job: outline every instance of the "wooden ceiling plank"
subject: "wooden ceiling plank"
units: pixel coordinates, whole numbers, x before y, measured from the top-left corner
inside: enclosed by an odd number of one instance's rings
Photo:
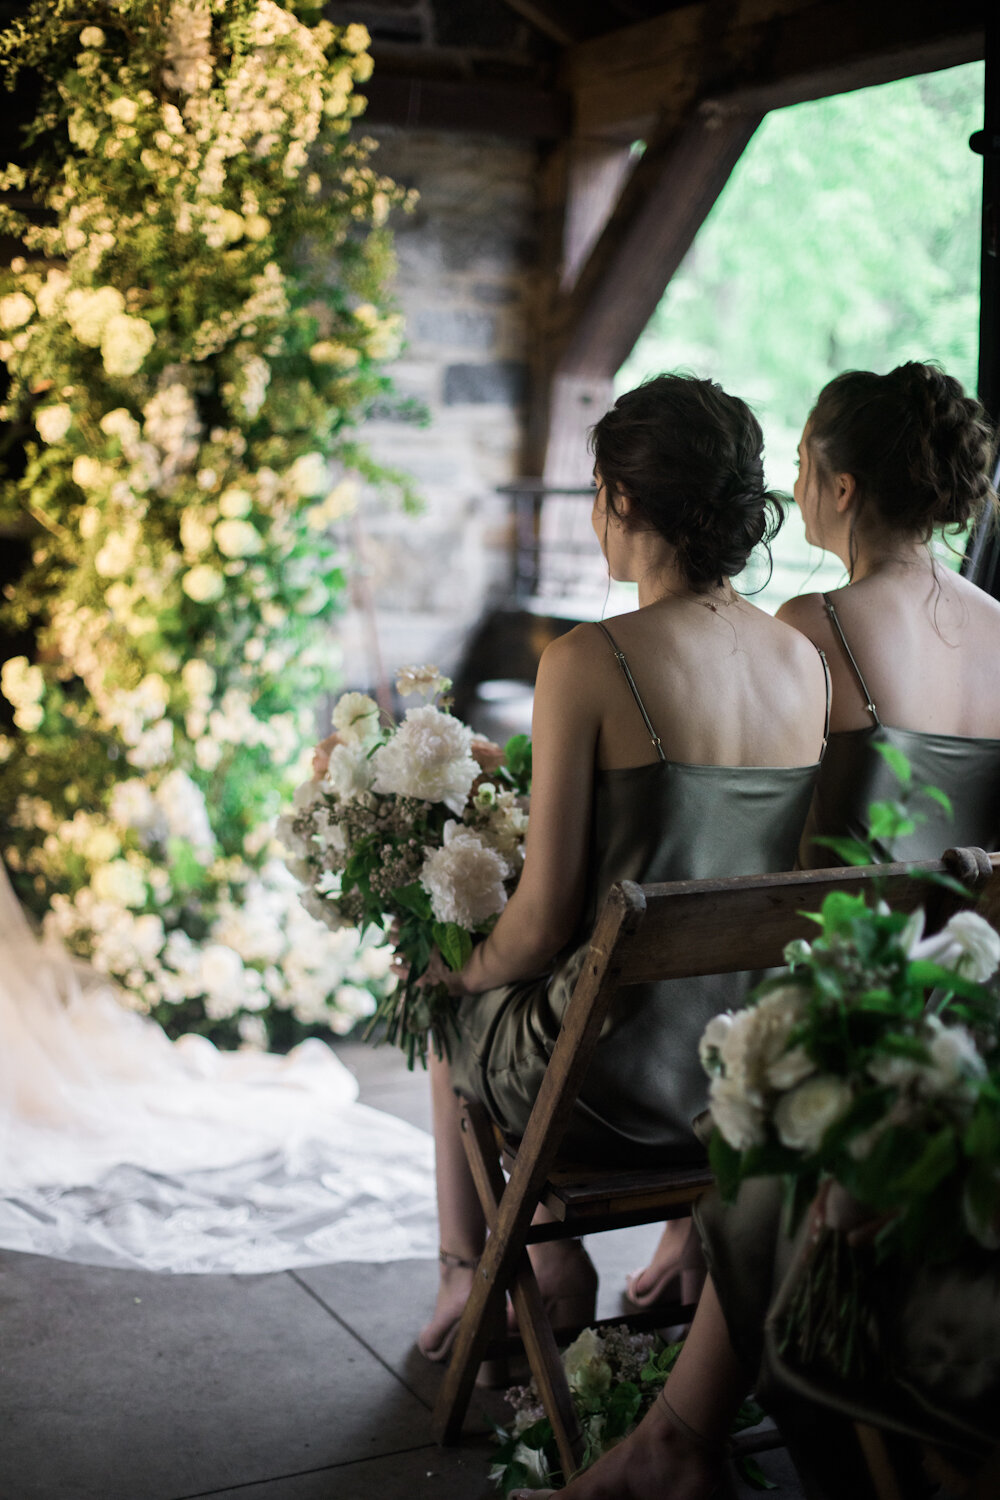
[[[723,5],[717,0],[702,1],[568,49],[562,77],[576,98],[578,131],[585,134],[624,131],[696,91],[698,96],[763,103],[765,108],[882,82],[982,55],[983,15],[981,0],[951,0],[947,8],[935,0],[882,0],[867,7],[835,0],[739,0]]]
[[[373,125],[394,125],[408,128],[491,134],[505,138],[555,141],[567,138],[571,128],[571,100],[559,92],[514,85],[454,82],[431,78],[376,72],[362,90],[369,101],[362,119]]]

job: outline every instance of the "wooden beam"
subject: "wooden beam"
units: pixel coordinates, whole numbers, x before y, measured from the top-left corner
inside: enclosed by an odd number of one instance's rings
[[[571,100],[564,93],[525,86],[475,82],[458,82],[377,71],[362,90],[369,103],[363,119],[374,125],[388,124],[414,129],[429,129],[463,133],[481,133],[510,138],[555,141],[567,138],[571,128]]]
[[[680,129],[666,128],[650,143],[625,185],[620,198],[571,290],[556,300],[548,333],[560,375],[591,379],[611,378],[632,348],[758,124],[760,116],[698,106]]]
[[[744,0],[701,0],[649,20],[576,45],[565,54],[564,80],[577,102],[576,130],[584,134],[634,135],[648,118],[681,108],[693,93],[759,111],[946,67],[982,56],[985,8],[981,0],[894,0]]]
[[[538,30],[562,46],[568,46],[594,34],[595,26],[587,24],[589,12],[603,11],[603,7],[591,0],[579,0],[575,3],[562,3],[558,0],[504,0],[507,6],[525,19]]]

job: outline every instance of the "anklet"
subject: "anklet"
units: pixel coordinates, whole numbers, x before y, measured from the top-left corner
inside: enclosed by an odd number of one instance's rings
[[[731,1444],[728,1439],[712,1440],[695,1430],[678,1415],[668,1400],[666,1394],[666,1384],[661,1389],[659,1397],[667,1411],[670,1421],[676,1428],[693,1446],[706,1453],[715,1456],[727,1456],[731,1450]]]
[[[464,1259],[453,1253],[446,1250],[442,1246],[438,1253],[438,1259],[443,1266],[450,1268],[475,1269],[478,1263],[478,1259]]]

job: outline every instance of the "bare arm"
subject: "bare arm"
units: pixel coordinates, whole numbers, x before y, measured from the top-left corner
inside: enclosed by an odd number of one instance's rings
[[[518,886],[490,936],[475,949],[461,974],[462,988],[472,993],[540,974],[573,934],[584,902],[595,756],[600,719],[594,700],[589,631],[576,630],[552,643],[542,655],[537,680],[532,724],[533,764],[531,807],[524,866]]]

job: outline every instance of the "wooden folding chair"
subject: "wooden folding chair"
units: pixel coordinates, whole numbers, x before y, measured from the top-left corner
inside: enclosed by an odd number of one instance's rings
[[[510,1180],[504,1181],[496,1135],[482,1107],[474,1101],[462,1101],[463,1140],[489,1231],[434,1413],[434,1434],[442,1445],[457,1442],[480,1363],[492,1354],[489,1332],[501,1322],[509,1291],[538,1393],[553,1427],[564,1473],[569,1476],[581,1466],[582,1440],[557,1346],[526,1251],[529,1243],[684,1216],[712,1180],[706,1167],[583,1170],[558,1168],[559,1149],[611,1002],[619,988],[638,983],[779,966],[786,943],[815,930],[801,913],[816,910],[830,891],[868,892],[877,879],[881,895],[898,911],[926,907],[931,931],[962,904],[961,899],[919,877],[932,873],[952,872],[971,886],[983,885],[1000,860],[975,850],[949,850],[940,862],[785,873],[643,886],[623,881],[609,891],[522,1140],[502,1142]],[[532,1227],[532,1217],[541,1202],[557,1221]],[[680,1309],[659,1311],[657,1324],[679,1321]]]

